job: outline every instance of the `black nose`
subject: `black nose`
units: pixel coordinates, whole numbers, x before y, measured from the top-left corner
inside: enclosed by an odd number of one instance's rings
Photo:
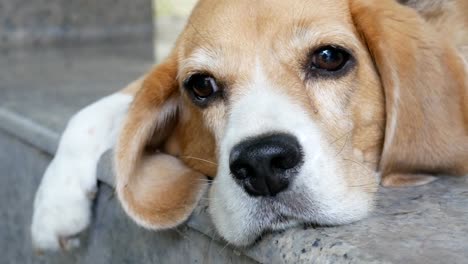
[[[303,156],[301,146],[294,136],[286,134],[274,134],[250,139],[240,143],[233,148],[230,154],[230,169],[232,174],[236,180],[250,195],[257,196],[274,196],[287,188],[291,180],[297,173],[299,168],[303,162]]]

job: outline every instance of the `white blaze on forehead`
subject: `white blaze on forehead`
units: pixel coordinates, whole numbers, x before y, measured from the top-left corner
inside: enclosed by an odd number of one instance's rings
[[[248,138],[276,132],[288,133],[297,137],[300,144],[306,144],[315,145],[318,149],[318,130],[309,124],[306,111],[294,103],[288,95],[269,81],[258,59],[250,83],[244,88],[246,92],[233,103],[228,118],[224,136],[221,141],[218,174],[211,189],[211,197],[210,212],[217,227],[222,236],[232,243],[241,245],[252,242],[263,230],[268,223],[268,215],[258,218],[258,213],[263,213],[256,209],[259,205],[258,200],[248,195],[232,178],[229,172],[229,156],[233,147]]]
[[[267,133],[280,132],[290,133],[300,137],[302,133],[293,133],[293,131],[299,132],[303,130],[303,126],[310,126],[307,112],[298,105],[293,102],[291,97],[283,90],[270,82],[263,70],[261,63],[257,60],[251,83],[245,88],[246,92],[240,97],[238,101],[233,102],[231,111],[228,117],[226,133],[224,141],[227,145],[223,147],[231,148],[236,144],[248,137],[253,137]]]

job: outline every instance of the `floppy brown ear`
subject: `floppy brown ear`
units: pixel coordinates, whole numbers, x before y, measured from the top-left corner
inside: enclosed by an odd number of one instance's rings
[[[385,138],[380,163],[380,168],[382,175],[382,184],[388,186],[422,185],[436,178],[428,175],[447,174],[462,175],[468,173],[468,96],[467,73],[461,57],[449,39],[445,39],[440,33],[436,33],[415,11],[392,0],[350,0],[351,13],[357,30],[370,51],[381,79],[385,95],[386,109],[386,119]]]
[[[171,228],[185,221],[193,210],[206,187],[203,175],[190,169],[176,157],[156,151],[154,147],[160,146],[168,137],[171,133],[178,120],[178,109],[180,105],[180,96],[176,79],[177,71],[177,63],[174,55],[151,71],[145,79],[130,108],[117,145],[115,158],[116,190],[124,209],[136,222],[145,227],[153,229]]]

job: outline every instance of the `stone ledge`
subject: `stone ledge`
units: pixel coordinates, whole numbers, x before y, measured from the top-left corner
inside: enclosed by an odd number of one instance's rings
[[[464,263],[468,257],[468,178],[454,178],[446,177],[432,184],[416,188],[394,189],[381,189],[378,195],[378,205],[375,211],[369,218],[353,224],[339,227],[319,228],[304,227],[290,229],[280,233],[265,235],[261,241],[249,248],[237,249],[228,249],[228,252],[247,256],[261,263],[331,263],[335,262],[358,263]],[[0,89],[6,96],[0,96],[0,129],[40,150],[53,154],[57,145],[59,136],[71,114],[87,104],[121,87],[144,71],[151,63],[143,57],[133,56],[128,57],[119,55],[131,54],[135,46],[114,47],[113,51],[120,50],[114,54],[108,50],[102,54],[108,47],[98,48],[76,50],[67,57],[53,51],[38,59],[53,69],[46,74],[34,71],[34,61],[26,63],[21,60],[7,60],[8,68],[0,59],[1,76],[11,76],[0,84]],[[225,243],[218,239],[206,210],[207,205],[204,199],[186,224],[190,229],[199,231],[214,240]],[[112,187],[113,184],[110,162],[110,152],[103,157],[99,167],[99,179]],[[21,72],[29,72],[38,79],[25,76],[26,80],[14,79]],[[69,69],[59,69],[65,64],[62,60],[66,60],[73,64]],[[125,236],[137,240],[148,239],[127,234]],[[150,248],[152,241],[131,241],[146,244]],[[110,81],[108,75],[116,77]],[[89,54],[84,57],[80,51]],[[71,79],[63,79],[63,74]],[[151,54],[150,46],[147,53]]]

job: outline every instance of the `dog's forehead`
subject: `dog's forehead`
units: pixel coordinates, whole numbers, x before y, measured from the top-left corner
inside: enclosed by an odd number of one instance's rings
[[[266,43],[270,44],[279,32],[291,32],[297,27],[327,27],[327,25],[338,25],[349,26],[351,22],[347,0],[297,0],[293,1],[275,0],[238,0],[234,1],[228,0],[201,0],[194,10],[182,38],[189,41],[184,41],[184,55],[188,55],[199,47],[219,47],[228,48],[232,46],[239,50],[252,50]]]

